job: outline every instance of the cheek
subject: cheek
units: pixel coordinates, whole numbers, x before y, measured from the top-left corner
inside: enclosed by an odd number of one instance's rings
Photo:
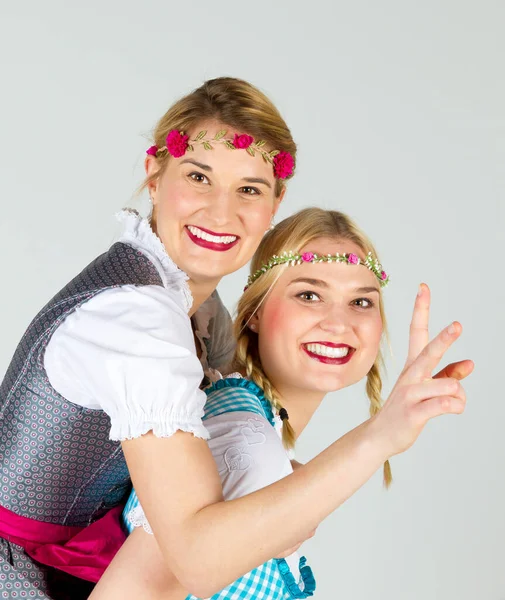
[[[270,298],[267,304],[264,308],[261,320],[262,333],[269,337],[271,335],[278,335],[278,332],[281,327],[280,321],[282,318],[283,313],[282,308],[282,302],[274,298]]]
[[[247,231],[250,236],[256,238],[261,238],[269,228],[271,223],[273,208],[273,203],[267,201],[249,205],[245,207],[241,210],[241,219],[244,224]]]
[[[270,298],[267,305],[265,307],[261,318],[262,346],[268,351],[269,347],[271,352],[282,352],[286,354],[292,351],[296,351],[298,342],[310,331],[313,326],[312,322],[304,311],[300,311],[299,307],[294,303],[281,299]]]
[[[184,181],[179,180],[172,181],[164,185],[160,190],[160,200],[158,208],[160,214],[175,217],[183,217],[192,214],[196,209],[196,200],[195,195],[187,186]]]
[[[360,329],[361,333],[360,337],[365,346],[372,352],[375,354],[379,351],[379,348],[383,330],[382,321],[379,314],[377,316],[362,324]]]
[[[286,328],[286,323],[289,322],[289,315],[284,303],[278,299],[270,298],[261,316],[261,334],[260,345],[263,353],[270,354],[279,352],[279,346],[285,345],[286,341],[286,333],[290,330]]]

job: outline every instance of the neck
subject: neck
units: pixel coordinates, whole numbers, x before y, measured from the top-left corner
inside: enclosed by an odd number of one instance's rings
[[[325,395],[324,393],[307,390],[274,384],[280,396],[280,403],[288,411],[290,425],[294,429],[296,440],[300,436],[306,426],[321,403]]]
[[[193,316],[200,307],[212,294],[216,289],[220,279],[214,279],[201,282],[196,282],[190,278],[188,283],[193,299],[193,303],[189,312],[189,317]]]

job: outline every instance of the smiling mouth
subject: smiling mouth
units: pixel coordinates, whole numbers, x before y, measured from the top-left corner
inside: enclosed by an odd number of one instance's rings
[[[231,248],[239,241],[240,237],[230,234],[219,234],[191,225],[187,225],[185,228],[190,239],[199,246],[213,250],[221,251],[225,251]]]
[[[334,364],[338,365],[345,364],[350,361],[356,349],[346,344],[336,344],[328,342],[313,342],[302,344],[302,347],[306,354],[310,357],[326,364]]]

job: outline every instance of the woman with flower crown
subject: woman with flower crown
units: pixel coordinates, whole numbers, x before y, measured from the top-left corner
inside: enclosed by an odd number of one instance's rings
[[[381,408],[381,343],[386,327],[382,290],[389,280],[369,239],[344,214],[311,207],[284,220],[265,236],[252,260],[251,275],[238,305],[235,329],[237,344],[232,373],[208,386],[204,422],[210,436],[209,445],[220,474],[225,498],[232,501],[281,480],[286,484],[295,477],[304,493],[293,500],[286,514],[304,515],[297,518],[311,528],[365,481],[384,460],[384,481],[389,486],[391,479],[388,457],[408,449],[429,419],[448,412],[459,413],[464,409],[465,395],[460,383],[451,378],[432,378],[431,373],[462,328],[455,322],[429,343],[428,336],[429,288],[421,284],[414,311],[407,364],[386,404]],[[316,474],[304,474],[306,466],[293,473],[289,452],[326,394],[353,384],[364,378],[370,403],[370,419],[335,443],[341,458],[331,479],[320,485],[322,496],[305,498]],[[166,567],[151,535],[152,530],[134,491],[125,509],[126,527],[134,532],[92,594],[93,600],[137,597],[197,600],[196,595],[188,594]],[[285,557],[268,560],[216,593],[211,600],[283,600],[313,596],[316,582],[306,560],[295,551]],[[315,459],[324,477],[324,453]],[[274,538],[290,519],[282,518],[282,526],[274,529]],[[260,517],[255,526],[264,525]]]
[[[158,124],[146,160],[146,185],[154,207],[149,221],[128,210],[122,214],[124,230],[119,242],[85,268],[42,309],[29,326],[16,351],[0,389],[0,586],[6,597],[57,598],[87,596],[81,580],[96,582],[124,540],[116,525],[132,479],[166,563],[187,592],[207,598],[238,577],[301,542],[330,510],[334,510],[377,466],[374,461],[359,466],[359,450],[372,429],[356,434],[347,441],[355,450],[354,472],[360,474],[340,481],[338,494],[334,488],[344,461],[339,442],[288,479],[231,502],[224,502],[220,477],[206,439],[209,434],[203,422],[205,393],[199,388],[205,373],[212,380],[216,369],[224,371],[233,351],[229,317],[214,291],[220,279],[244,265],[251,258],[285,193],[285,183],[295,169],[296,148],[288,128],[276,109],[263,94],[246,82],[225,78],[210,81],[173,105]],[[287,522],[274,538],[263,533],[274,529],[286,511],[302,510],[309,516],[306,523]],[[463,363],[450,368],[463,377],[469,368]],[[294,493],[302,483],[306,489],[305,504]],[[441,408],[446,412],[460,410],[460,404],[448,403]],[[325,494],[328,499],[321,505],[311,503]],[[412,429],[402,424],[407,439]]]

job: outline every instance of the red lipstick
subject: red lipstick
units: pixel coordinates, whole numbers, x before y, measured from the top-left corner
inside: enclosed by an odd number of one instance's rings
[[[191,232],[186,225],[185,230],[192,242],[196,243],[195,244],[204,248],[216,251],[226,251],[230,249],[237,244],[240,238],[237,236],[233,236],[238,238],[234,241],[229,243],[218,243],[209,241],[198,237]],[[235,235],[233,234],[218,234],[205,229],[201,227],[197,227],[203,231],[204,231],[210,235],[220,236],[222,237]]]
[[[346,344],[335,343],[324,341],[316,341],[302,344],[302,348],[307,355],[313,359],[325,364],[338,365],[343,365],[349,362],[354,354],[355,350],[356,349]],[[332,348],[348,348],[348,354],[342,357],[332,357],[320,355],[310,351],[306,346],[309,345],[316,344]]]

